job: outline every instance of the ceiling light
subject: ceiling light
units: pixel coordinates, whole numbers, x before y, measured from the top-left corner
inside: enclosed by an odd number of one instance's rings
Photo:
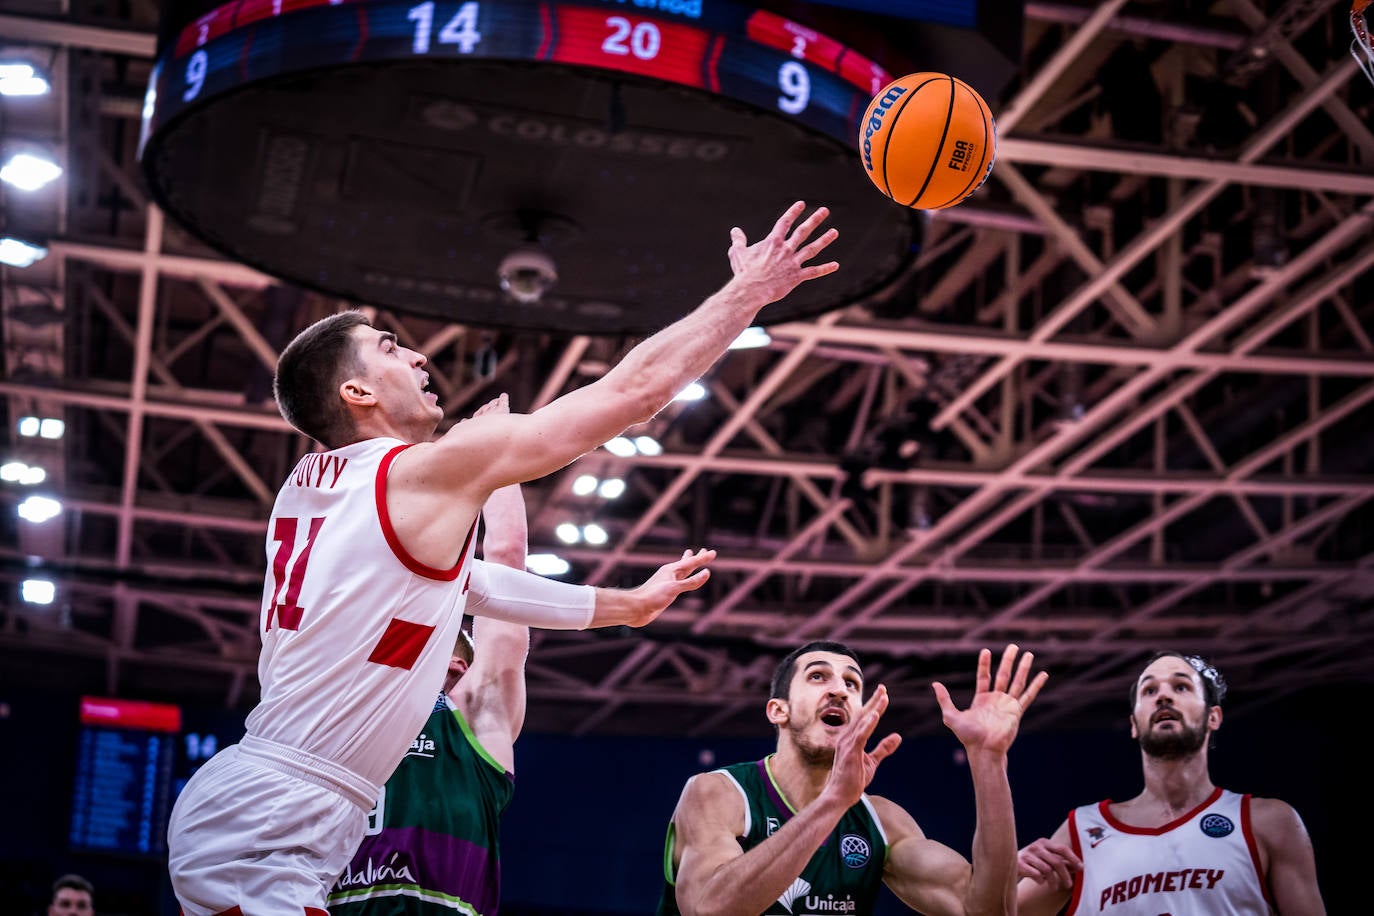
[[[582,528],[582,535],[587,543],[595,546],[604,545],[608,540],[608,534],[604,528],[597,524],[593,523],[589,523]]]
[[[530,572],[546,576],[557,576],[565,574],[570,570],[570,563],[554,554],[542,553],[537,553],[526,556],[526,567]]]
[[[752,326],[745,329],[728,347],[732,350],[767,347],[771,342],[771,338],[764,328],[757,326]]]
[[[17,506],[17,512],[20,518],[35,524],[40,524],[46,522],[60,514],[62,510],[62,505],[58,500],[48,497],[35,495],[27,498]]]
[[[581,538],[581,533],[578,527],[569,521],[558,525],[555,529],[555,534],[558,539],[566,544],[576,544]]]
[[[0,180],[26,191],[37,190],[60,177],[63,172],[62,168],[50,159],[30,153],[20,153],[12,156],[0,169]]]
[[[28,486],[33,486],[42,483],[46,478],[46,471],[42,467],[30,466],[25,468],[18,480],[21,485]]]
[[[596,490],[599,482],[595,476],[586,474],[577,477],[574,481],[571,488],[574,495],[581,496],[585,496],[589,495]]]
[[[597,490],[600,496],[605,499],[615,499],[620,497],[624,492],[626,488],[624,480],[620,478],[609,478],[601,482]]]
[[[55,584],[51,581],[40,579],[26,579],[22,581],[20,590],[23,601],[32,604],[46,605],[52,603],[55,597]]]
[[[20,436],[27,437],[34,437],[38,435],[41,427],[41,419],[35,416],[25,416],[20,418],[17,424],[17,430]]]
[[[606,450],[615,456],[624,458],[633,456],[637,451],[635,443],[623,436],[618,436],[605,443]]]
[[[698,401],[704,399],[707,393],[705,387],[699,382],[694,381],[687,386],[674,397],[673,401]]]
[[[661,455],[664,450],[657,440],[650,436],[646,435],[642,435],[635,438],[633,444],[639,453],[651,457]]]
[[[0,62],[0,79],[13,79],[26,78],[35,75],[35,71],[32,65],[26,62],[10,61]]]
[[[33,66],[28,62],[0,62],[0,95],[9,96],[34,96],[46,94],[50,88],[49,82],[36,72]]]
[[[6,236],[0,239],[0,264],[18,268],[27,267],[46,256],[47,251],[45,247],[29,243],[16,238]]]
[[[15,461],[9,461],[0,466],[0,480],[7,482],[16,483],[21,481],[25,473],[29,470],[29,466],[23,462]]]
[[[62,438],[65,431],[65,422],[57,418],[43,418],[40,424],[39,435],[41,438],[54,440]]]

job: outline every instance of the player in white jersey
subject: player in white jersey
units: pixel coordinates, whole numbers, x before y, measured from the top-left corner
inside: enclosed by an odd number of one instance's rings
[[[1311,842],[1297,812],[1282,800],[1241,795],[1213,786],[1208,773],[1207,755],[1212,733],[1221,725],[1225,682],[1215,668],[1198,657],[1164,651],[1150,661],[1132,685],[1131,730],[1141,745],[1145,787],[1140,795],[1123,803],[1105,801],[1075,809],[1050,839],[1037,840],[1019,853],[1018,912],[1026,916],[1053,916],[1068,902],[1067,914],[1105,914],[1115,916],[1319,916],[1326,913],[1318,886]]]
[[[245,740],[218,755],[194,776],[175,806],[167,837],[173,888],[187,916],[324,913],[325,899],[362,836],[367,812],[429,712],[464,610],[531,626],[562,628],[648,624],[680,594],[704,583],[713,551],[688,552],[637,588],[626,590],[570,586],[470,558],[477,514],[494,489],[550,474],[634,425],[646,421],[709,368],[763,308],[804,282],[838,270],[836,262],[809,265],[838,235],[833,227],[817,234],[829,212],[797,203],[754,245],[735,227],[727,254],[734,277],[690,314],[639,344],[602,378],[528,415],[490,411],[433,438],[444,413],[428,388],[427,360],[353,311],[331,316],[306,329],[282,352],[275,381],[278,404],[288,421],[328,449],[302,458],[281,489],[267,529],[267,572],[261,615],[260,703],[248,718]]]

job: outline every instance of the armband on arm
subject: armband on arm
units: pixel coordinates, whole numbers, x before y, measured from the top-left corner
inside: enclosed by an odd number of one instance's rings
[[[591,624],[595,608],[595,589],[590,586],[563,583],[520,570],[474,560],[468,587],[466,613],[542,629],[578,630],[587,628]]]

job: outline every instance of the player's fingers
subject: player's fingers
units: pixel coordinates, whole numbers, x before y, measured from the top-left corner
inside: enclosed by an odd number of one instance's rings
[[[1025,688],[1034,658],[1033,653],[1027,652],[1022,654],[1017,666],[1009,691],[1013,697],[1019,697]]]
[[[800,261],[804,263],[819,255],[822,251],[838,238],[839,231],[832,227],[814,240],[801,247],[798,251]]]
[[[676,593],[681,594],[685,592],[698,589],[708,581],[710,577],[710,572],[709,568],[700,568],[688,576],[677,580]]]
[[[868,753],[875,765],[880,763],[894,752],[899,746],[902,740],[900,735],[893,733],[886,736]]]
[[[771,234],[781,239],[785,239],[797,218],[805,209],[805,201],[797,201],[790,206],[777,220]]]
[[[958,710],[954,705],[948,690],[941,682],[933,682],[931,686],[934,692],[938,704],[943,714],[950,715],[957,714]]]
[[[863,703],[859,710],[859,714],[865,714],[871,711],[875,711],[879,716],[883,713],[887,707],[890,698],[885,685],[879,684],[870,696],[868,700]]]
[[[1018,700],[1023,711],[1031,704],[1049,678],[1048,672],[1041,671],[1032,682],[1030,686]]]
[[[991,678],[991,654],[989,649],[984,648],[979,652],[975,688],[975,693],[984,693],[988,691]]]
[[[811,236],[830,214],[829,209],[823,206],[818,208],[799,224],[787,239],[788,243],[794,247],[799,247],[806,243]]]
[[[806,281],[814,279],[836,272],[839,268],[838,262],[832,261],[819,265],[804,267],[800,273],[801,281]]]
[[[1006,692],[1014,666],[1014,661],[1020,648],[1015,644],[1008,644],[999,662],[993,687],[996,692]]]

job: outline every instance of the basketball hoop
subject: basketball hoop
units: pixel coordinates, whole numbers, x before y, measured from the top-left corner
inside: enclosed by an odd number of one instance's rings
[[[1368,79],[1374,84],[1374,46],[1371,42],[1371,36],[1365,18],[1365,12],[1372,0],[1353,0],[1350,15],[1351,26],[1354,36],[1351,46],[1351,52]]]

